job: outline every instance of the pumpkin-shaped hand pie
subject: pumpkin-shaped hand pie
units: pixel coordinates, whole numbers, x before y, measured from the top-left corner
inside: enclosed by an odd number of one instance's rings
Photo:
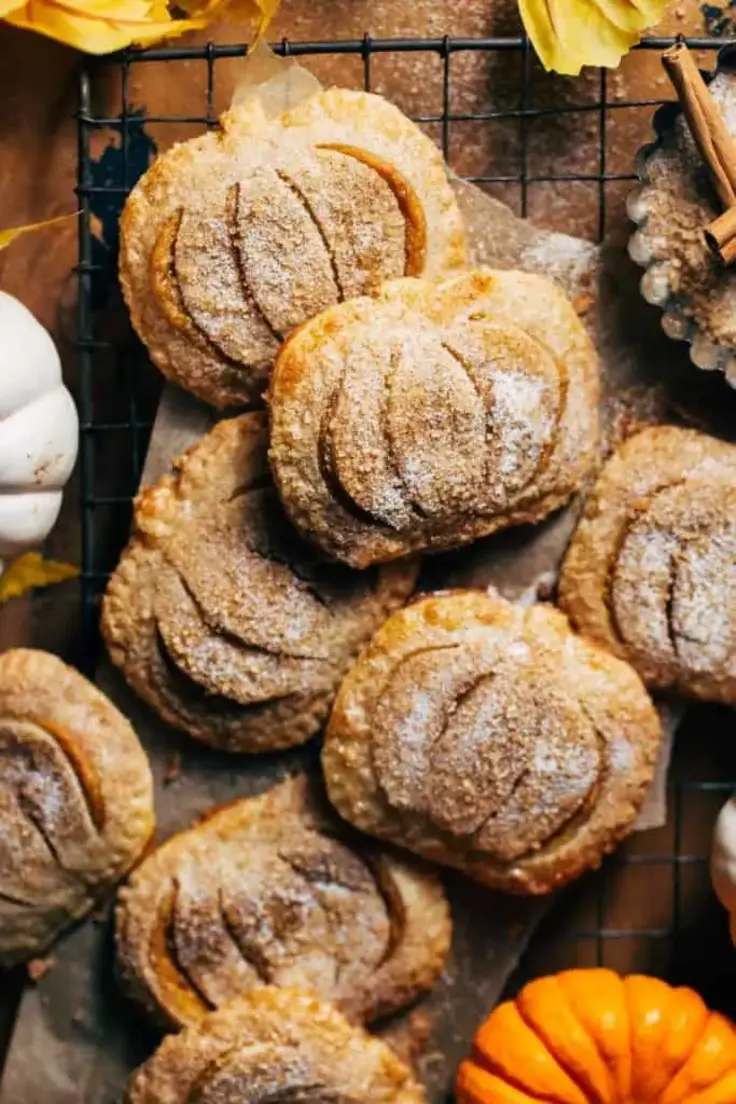
[[[164,1040],[156,1053],[133,1076],[126,1099],[127,1104],[275,1104],[426,1104],[426,1095],[407,1068],[386,1044],[353,1026],[329,1005],[296,990],[263,988],[208,1015],[202,1022]]]
[[[697,993],[687,988],[674,988],[655,978],[637,975],[622,978],[608,969],[581,969],[535,980],[522,989],[516,1000],[499,1005],[475,1034],[472,1056],[461,1064],[456,1083],[456,1104],[695,1104],[732,1104],[736,1099],[736,1029],[725,1017],[709,1011]]]
[[[362,830],[390,840],[432,860],[454,866],[491,887],[522,893],[546,893],[593,866],[630,830],[653,775],[660,739],[658,716],[636,673],[626,664],[573,634],[565,617],[548,605],[525,609],[488,592],[461,591],[424,598],[387,619],[341,685],[326,733],[322,759],[329,797],[341,815]]]
[[[376,1019],[408,1003],[436,981],[449,948],[451,925],[447,903],[437,878],[411,861],[370,845],[335,817],[315,781],[300,777],[284,781],[263,796],[235,801],[165,843],[139,866],[121,895],[116,917],[118,959],[127,990],[169,1028],[199,1021],[207,1012],[266,983],[307,990],[330,1001],[352,1019]]]
[[[437,284],[416,280],[391,281],[375,299],[360,298],[329,309],[301,328],[283,348],[274,370],[269,397],[271,421],[270,465],[283,503],[295,525],[333,556],[359,568],[419,550],[459,545],[509,525],[539,521],[577,492],[595,464],[598,434],[598,364],[595,351],[571,304],[552,281],[528,273],[480,270]]]
[[[0,966],[7,966],[41,952],[68,925],[91,910],[101,895],[123,877],[145,848],[154,827],[152,781],[146,756],[126,718],[90,683],[56,657],[40,651],[12,650],[0,655]]]
[[[627,660],[635,667],[647,685],[659,689],[673,688],[689,696],[736,705],[736,447],[690,429],[662,426],[644,430],[627,440],[606,465],[586,505],[585,515],[568,550],[560,581],[560,601],[578,630]]]
[[[111,657],[131,685],[167,722],[212,746],[235,752],[269,751],[301,744],[319,729],[350,659],[389,613],[404,602],[414,587],[418,566],[407,561],[362,574],[329,563],[294,534],[281,509],[269,477],[266,455],[266,415],[255,412],[220,422],[175,465],[176,472],[144,490],[135,502],[134,535],[109,583],[103,604],[102,629]]]
[[[218,130],[177,146],[162,156],[137,184],[126,203],[121,223],[120,276],[135,328],[162,372],[217,407],[243,405],[260,397],[273,359],[285,335],[323,308],[353,296],[372,293],[382,281],[405,275],[432,275],[464,266],[466,256],[464,227],[439,150],[419,128],[380,96],[331,88],[276,118],[268,118],[257,97],[223,115]]]

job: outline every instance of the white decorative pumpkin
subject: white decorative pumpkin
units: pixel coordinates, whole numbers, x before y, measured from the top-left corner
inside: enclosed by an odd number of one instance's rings
[[[711,875],[716,894],[731,916],[731,937],[736,944],[736,793],[723,807],[716,822],[711,857]]]
[[[63,384],[60,358],[50,335],[25,306],[9,294],[0,291],[0,558],[10,557],[40,544],[54,525],[61,507],[62,491],[75,464],[78,442],[78,416],[71,396]]]

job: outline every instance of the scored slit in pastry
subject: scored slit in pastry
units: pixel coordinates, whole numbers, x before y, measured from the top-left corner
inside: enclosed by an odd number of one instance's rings
[[[672,689],[696,698],[736,704],[736,447],[696,431],[668,425],[645,429],[624,442],[602,470],[567,554],[560,579],[560,601],[579,630],[631,663],[651,688]]]
[[[570,302],[552,281],[528,273],[479,270],[439,283],[408,279],[389,282],[374,299],[361,297],[329,309],[299,329],[281,350],[268,392],[271,424],[270,465],[284,506],[296,526],[331,555],[358,568],[399,557],[413,550],[457,546],[509,525],[536,522],[569,500],[593,469],[597,458],[599,377],[596,353]]]
[[[328,710],[340,679],[352,657],[389,613],[403,603],[413,589],[419,565],[407,562],[361,574],[328,563],[293,532],[280,507],[268,470],[266,416],[255,412],[220,422],[176,463],[174,474],[145,489],[136,499],[133,536],[109,582],[103,602],[102,629],[111,657],[133,688],[170,724],[213,746],[233,751],[256,752],[296,746],[315,734]]]
[[[389,840],[434,861],[456,867],[488,886],[513,892],[538,894],[551,891],[599,862],[631,828],[652,779],[660,741],[658,716],[636,673],[627,664],[573,634],[565,617],[549,605],[521,608],[490,592],[459,591],[423,598],[387,619],[341,685],[327,730],[322,759],[329,798],[342,816],[363,831]]]
[[[331,88],[275,118],[268,118],[257,98],[224,114],[218,130],[179,145],[161,156],[136,185],[125,205],[121,223],[120,278],[134,326],[161,372],[221,409],[259,401],[279,345],[288,333],[327,306],[358,295],[372,294],[384,280],[407,275],[433,275],[463,267],[466,259],[464,227],[439,151],[414,123],[379,96]]]
[[[427,1104],[425,1092],[407,1067],[386,1044],[349,1023],[334,1007],[298,990],[265,987],[210,1014],[199,1023],[165,1039],[153,1056],[132,1076],[125,1104],[223,1104],[234,1100],[246,1104]]]
[[[42,952],[62,930],[91,910],[102,895],[124,876],[146,847],[154,828],[152,781],[147,759],[130,724],[90,682],[55,656],[40,651],[17,649],[0,655],[0,960],[3,968]]]
[[[304,989],[332,1003],[352,1020],[370,1021],[392,1013],[430,988],[438,978],[448,951],[451,932],[449,909],[438,879],[409,859],[380,849],[354,833],[333,814],[316,780],[301,776],[284,781],[262,796],[234,801],[167,841],[140,865],[118,898],[116,953],[126,991],[169,1029],[196,1022],[209,1011],[264,984]]]

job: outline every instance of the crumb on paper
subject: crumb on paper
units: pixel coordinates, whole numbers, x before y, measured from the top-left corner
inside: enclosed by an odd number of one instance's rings
[[[175,751],[169,758],[167,762],[164,774],[163,781],[164,786],[170,786],[180,779],[181,775],[181,754]]]
[[[412,1011],[408,1019],[408,1032],[411,1044],[416,1054],[422,1051],[431,1035],[433,1027],[432,1017],[428,1011],[420,1008]]]
[[[431,1014],[427,1009],[416,1008],[407,1017],[395,1023],[391,1023],[381,1034],[382,1039],[403,1062],[416,1070],[419,1064],[425,1062],[428,1056],[425,1052],[427,1043],[432,1034],[434,1025]]]
[[[604,458],[627,439],[649,426],[661,423],[671,411],[672,405],[665,390],[659,385],[642,386],[628,384],[609,400],[607,407],[607,430],[602,441],[602,454]]]
[[[28,977],[33,984],[37,983],[45,977],[50,972],[54,965],[54,958],[46,957],[48,958],[37,958],[29,960],[26,966]]]

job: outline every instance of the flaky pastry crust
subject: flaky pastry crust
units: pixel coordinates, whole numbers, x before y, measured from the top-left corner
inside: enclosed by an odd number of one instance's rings
[[[410,278],[386,283],[375,298],[359,298],[330,308],[296,331],[281,351],[271,381],[269,399],[271,426],[270,465],[284,506],[297,528],[331,555],[359,569],[419,550],[457,546],[511,525],[536,522],[567,502],[591,473],[597,461],[599,379],[596,352],[572,306],[555,283],[537,275],[481,269],[437,284]]]
[[[560,580],[560,601],[578,630],[630,662],[650,688],[671,689],[695,698],[736,705],[736,447],[699,432],[669,425],[645,429],[626,440],[605,466],[586,505],[585,513],[568,550]]]
[[[152,1058],[133,1076],[125,1104],[219,1104],[224,1100],[253,1104],[369,1104],[426,1104],[426,1095],[411,1073],[386,1044],[353,1026],[329,1005],[294,989],[263,988],[210,1014],[197,1025],[166,1038]]]
[[[261,796],[237,800],[165,842],[140,865],[119,897],[116,926],[118,961],[126,990],[168,1029],[196,1022],[212,1010],[264,984],[303,988],[332,1003],[353,1021],[372,1020],[393,1013],[433,986],[445,962],[452,932],[449,909],[438,879],[415,862],[371,844],[335,817],[317,780],[302,776],[286,780]]]
[[[465,230],[439,150],[419,128],[380,96],[332,88],[272,119],[255,98],[223,115],[218,129],[172,148],[155,162],[129,195],[121,220],[120,279],[135,329],[163,374],[220,408],[259,402],[279,343],[293,328],[332,303],[374,291],[383,280],[405,275],[435,275],[460,268],[466,261]]]
[[[95,686],[55,656],[41,651],[14,649],[0,655],[0,916],[0,965],[7,966],[43,951],[62,930],[91,910],[104,892],[121,879],[142,853],[154,829],[152,781],[147,758],[130,724]]]
[[[293,532],[282,512],[268,474],[265,414],[252,413],[220,422],[176,463],[175,472],[142,491],[136,500],[132,538],[108,584],[102,611],[102,630],[111,657],[133,688],[169,723],[210,745],[234,752],[261,752],[296,746],[315,734],[327,713],[338,684],[351,658],[386,616],[405,601],[414,586],[419,565],[407,562],[361,575],[326,563]]]
[[[322,759],[329,797],[340,814],[361,830],[392,841],[434,861],[459,868],[488,886],[517,893],[545,894],[597,864],[631,828],[653,777],[660,741],[659,717],[633,668],[572,633],[566,618],[549,605],[521,608],[491,592],[459,591],[424,597],[388,619],[342,683],[327,730]]]

